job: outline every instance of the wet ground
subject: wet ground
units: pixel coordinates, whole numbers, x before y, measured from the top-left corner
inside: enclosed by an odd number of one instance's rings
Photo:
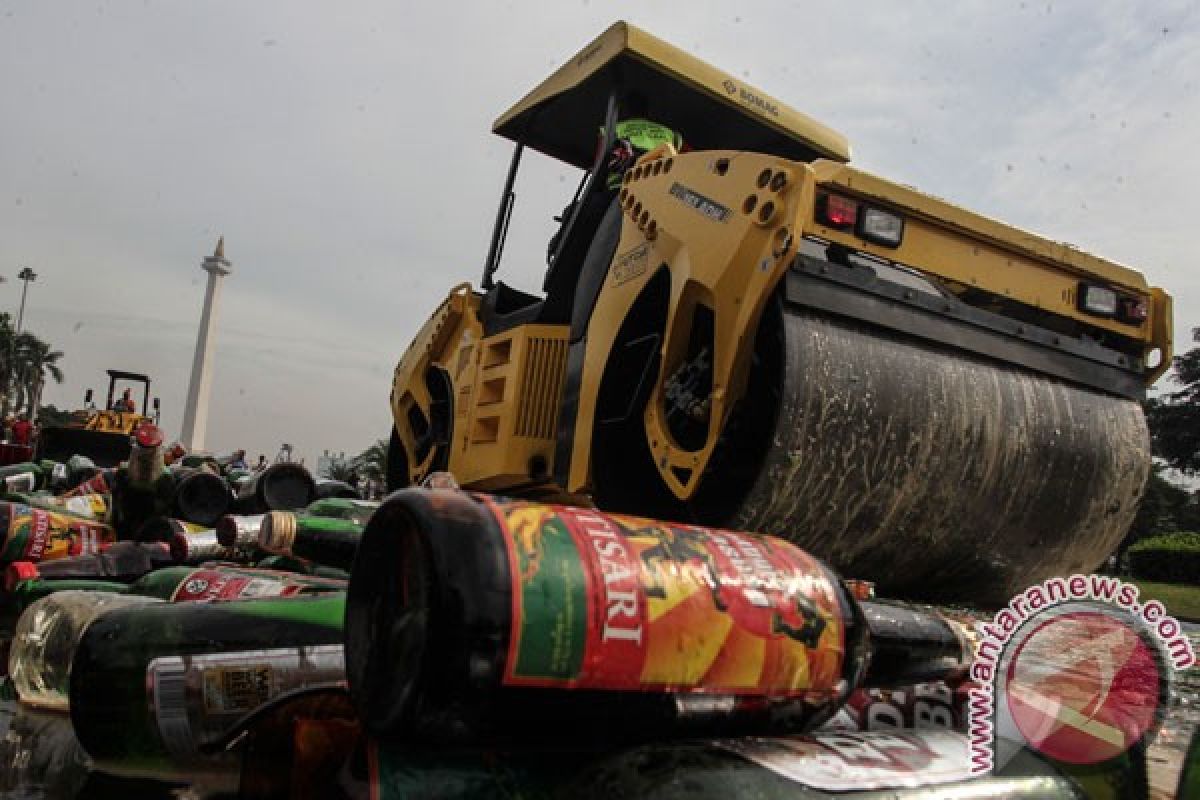
[[[1174,796],[1174,790],[1178,783],[1182,762],[1191,738],[1200,725],[1200,667],[1175,674],[1177,679],[1175,696],[1166,721],[1148,755],[1148,769],[1151,779],[1153,798],[1169,798]],[[1195,651],[1200,655],[1200,625],[1184,624]]]

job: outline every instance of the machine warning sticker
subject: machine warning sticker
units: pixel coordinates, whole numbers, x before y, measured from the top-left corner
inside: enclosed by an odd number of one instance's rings
[[[631,250],[618,256],[613,266],[613,288],[618,287],[646,273],[650,245],[646,243],[642,243]]]
[[[925,786],[963,780],[969,777],[966,736],[950,731],[822,733],[813,736],[778,738],[750,737],[718,741],[719,746],[806,787],[827,791],[886,789]]]
[[[670,195],[680,200],[705,216],[715,221],[722,222],[727,221],[731,214],[730,209],[686,187],[675,181],[669,191]]]

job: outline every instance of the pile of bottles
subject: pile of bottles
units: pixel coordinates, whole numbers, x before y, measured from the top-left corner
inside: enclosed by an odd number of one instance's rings
[[[1080,778],[1024,752],[999,775],[969,776],[964,705],[972,638],[969,619],[874,598],[868,585],[839,579],[821,562],[782,539],[435,488],[409,488],[373,504],[344,484],[316,481],[298,464],[275,464],[258,473],[231,473],[209,458],[165,455],[160,431],[148,424],[136,432],[129,462],[101,471],[84,459],[0,468],[3,589],[0,617],[7,669],[0,699],[0,791],[23,789],[50,796],[170,796],[185,784],[193,794],[256,797],[562,797],[566,798],[1081,797]],[[1145,774],[1131,758],[1111,785],[1113,798],[1145,793]]]

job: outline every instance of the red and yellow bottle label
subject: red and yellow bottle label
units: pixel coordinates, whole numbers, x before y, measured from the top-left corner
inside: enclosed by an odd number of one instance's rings
[[[100,494],[104,494],[110,492],[111,488],[108,481],[108,475],[102,471],[68,491],[62,493],[62,497],[72,497],[91,493]]]
[[[628,690],[679,689],[718,693],[788,696],[833,693],[843,673],[845,622],[832,575],[819,562],[791,544],[775,538],[512,500],[484,498],[502,528],[513,578],[511,640],[505,684]]]
[[[102,546],[116,541],[115,531],[109,526],[66,515],[21,505],[14,504],[2,561],[9,562],[19,560],[37,562],[84,554],[93,554],[99,552]]]

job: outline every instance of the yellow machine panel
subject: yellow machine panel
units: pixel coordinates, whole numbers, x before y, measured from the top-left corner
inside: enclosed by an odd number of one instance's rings
[[[485,339],[482,343],[475,371],[474,391],[459,392],[459,401],[468,433],[462,450],[451,456],[450,469],[461,480],[485,490],[499,489],[548,481],[550,476],[567,355],[567,330],[565,326],[528,325]]]

